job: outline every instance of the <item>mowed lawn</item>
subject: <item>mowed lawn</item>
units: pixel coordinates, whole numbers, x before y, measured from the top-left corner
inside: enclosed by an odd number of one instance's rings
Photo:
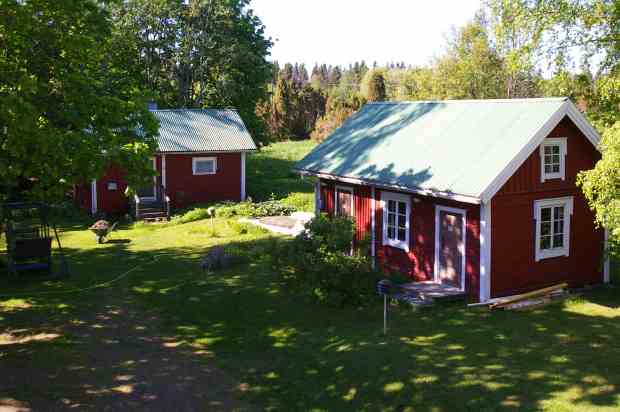
[[[48,374],[56,377],[40,388],[0,384],[0,398],[7,397],[28,401],[28,397],[59,399],[65,396],[63,381],[72,372],[64,372],[66,365],[88,368],[91,349],[65,325],[82,321],[104,296],[121,296],[127,304],[158,316],[162,323],[155,332],[167,336],[178,350],[185,350],[206,363],[214,363],[237,384],[239,398],[254,410],[373,411],[489,411],[493,410],[612,411],[620,410],[620,291],[616,288],[602,288],[575,299],[528,312],[492,312],[453,305],[414,311],[404,306],[391,308],[388,337],[382,335],[382,306],[379,298],[364,309],[339,309],[314,305],[288,292],[270,266],[269,257],[275,241],[286,241],[254,228],[245,233],[230,220],[218,218],[215,222],[199,221],[182,225],[125,227],[113,236],[115,242],[98,246],[82,221],[66,227],[61,235],[73,270],[71,278],[57,282],[2,280],[0,286],[0,366],[33,368],[32,374]],[[270,160],[287,167],[303,152],[301,143],[283,143],[264,151],[247,164],[265,167],[248,180],[250,193],[272,192],[280,198],[311,196],[312,185],[300,182],[286,170],[270,166]],[[199,258],[207,248],[218,244],[227,245],[246,257],[246,263],[207,276],[199,267]],[[273,188],[259,176],[278,182]],[[101,287],[81,291],[95,284]]]

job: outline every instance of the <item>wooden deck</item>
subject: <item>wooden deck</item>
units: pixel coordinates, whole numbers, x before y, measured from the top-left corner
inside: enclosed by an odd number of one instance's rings
[[[466,292],[454,287],[437,283],[430,281],[424,281],[422,282],[413,282],[400,285],[403,292],[416,296],[423,300],[433,301],[436,300],[455,300],[464,299],[466,296]]]

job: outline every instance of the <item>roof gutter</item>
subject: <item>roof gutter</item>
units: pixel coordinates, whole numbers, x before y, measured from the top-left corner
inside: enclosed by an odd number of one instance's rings
[[[458,194],[451,192],[440,191],[427,189],[415,188],[400,185],[388,184],[363,179],[346,177],[323,173],[305,169],[292,168],[303,176],[304,175],[313,175],[323,179],[327,179],[347,183],[359,185],[371,185],[381,189],[390,189],[408,193],[416,194],[450,200],[472,204],[480,204],[481,202],[480,198],[472,196]]]

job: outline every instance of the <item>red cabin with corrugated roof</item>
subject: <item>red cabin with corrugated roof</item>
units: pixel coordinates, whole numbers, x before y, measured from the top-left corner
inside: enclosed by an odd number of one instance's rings
[[[609,263],[604,256],[605,232],[594,225],[594,216],[576,183],[578,171],[591,169],[601,157],[598,147],[600,137],[569,99],[564,98],[533,99],[376,103],[366,105],[295,166],[299,173],[317,176],[316,196],[317,210],[333,215],[350,215],[355,219],[358,239],[370,237],[372,258],[387,272],[395,271],[408,275],[413,284],[422,282],[462,291],[473,301],[483,301],[567,281],[572,287],[609,282]]]

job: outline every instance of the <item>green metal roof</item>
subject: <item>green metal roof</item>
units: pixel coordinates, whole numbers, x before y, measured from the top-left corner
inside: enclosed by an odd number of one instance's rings
[[[476,100],[449,101],[385,102],[368,104],[350,118],[294,167],[298,171],[356,179],[371,183],[480,198],[483,192],[507,166],[531,141],[534,137],[567,102],[566,98],[542,99]]]
[[[236,110],[228,109],[176,109],[174,110],[153,110],[152,112],[160,122],[159,133],[156,137],[159,152],[235,152],[256,150],[256,145]]]

